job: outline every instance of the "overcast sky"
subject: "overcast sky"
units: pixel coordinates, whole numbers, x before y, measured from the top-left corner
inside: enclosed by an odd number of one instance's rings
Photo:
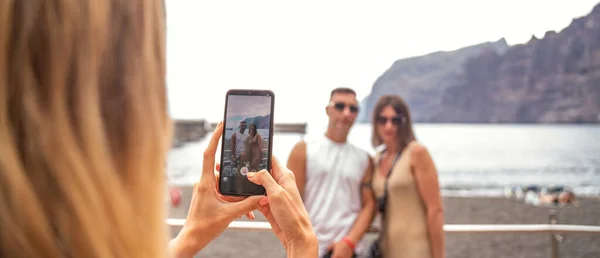
[[[222,118],[226,90],[233,88],[271,89],[275,92],[275,122],[302,122],[325,117],[324,110],[330,90],[338,86],[349,86],[356,89],[360,100],[369,93],[374,81],[397,59],[420,55],[440,50],[451,50],[478,43],[506,38],[509,44],[525,43],[534,34],[541,38],[547,30],[560,30],[567,26],[573,18],[588,14],[598,0],[507,0],[503,1],[465,0],[356,1],[348,0],[330,1],[326,0],[280,1],[243,0],[234,1],[167,0],[167,55],[168,71],[167,75],[171,115],[175,118],[205,118],[216,122]]]
[[[240,117],[244,119],[248,117],[261,116],[267,115],[270,111],[270,97],[266,96],[230,96],[227,109],[228,109],[227,117]]]

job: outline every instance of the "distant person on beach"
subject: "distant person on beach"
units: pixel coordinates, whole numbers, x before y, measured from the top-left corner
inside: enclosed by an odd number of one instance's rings
[[[182,192],[180,188],[175,186],[171,186],[173,187],[169,187],[169,192],[171,201],[171,205],[175,207],[179,206],[181,202],[182,196]]]
[[[530,190],[525,193],[524,200],[525,203],[536,206],[545,205],[557,205],[557,206],[569,204],[576,204],[576,200],[575,195],[572,191],[565,190],[555,193],[546,193],[544,194]]]
[[[247,125],[245,121],[241,121],[239,125],[238,131],[233,134],[231,138],[231,143],[232,161],[235,167],[238,168],[240,167],[238,161],[241,161],[241,159],[245,159],[246,143],[249,135],[245,133]]]
[[[272,175],[265,171],[248,174],[249,180],[266,188],[268,196],[254,196],[243,199],[226,198],[218,195],[215,177],[215,154],[224,125],[218,125],[203,156],[202,176],[196,184],[185,224],[175,239],[167,242],[169,235],[165,222],[166,206],[164,201],[167,190],[164,172],[168,151],[171,147],[173,124],[169,117],[166,93],[165,30],[164,1],[120,0],[92,1],[22,1],[0,1],[0,161],[0,257],[65,257],[190,258],[220,235],[233,220],[256,209],[263,213],[288,253],[288,257],[317,257],[318,243],[296,185],[293,173],[274,158]]]
[[[319,257],[326,255],[333,257],[354,257],[360,254],[364,249],[361,239],[371,224],[375,211],[375,202],[369,185],[364,183],[370,181],[373,165],[367,152],[347,142],[347,136],[358,114],[358,104],[355,92],[348,88],[336,88],[331,92],[330,100],[325,110],[329,120],[327,131],[323,136],[311,141],[300,141],[293,147],[288,162],[288,166],[296,175],[296,181],[319,241]]]
[[[515,199],[534,206],[561,206],[571,204],[575,206],[579,204],[573,191],[567,187],[561,186],[554,186],[546,187],[538,185],[526,185],[528,186],[509,188],[505,189],[505,194],[507,198]]]
[[[260,134],[258,133],[257,128],[255,124],[249,124],[249,132],[246,144],[246,152],[245,157],[249,162],[250,166],[249,170],[252,172],[256,172],[259,171],[263,156],[262,138]]]
[[[380,98],[375,106],[373,114],[373,125],[372,143],[375,148],[383,147],[375,156],[375,169],[371,183],[378,203],[378,209],[382,218],[380,237],[371,247],[371,257],[441,258],[445,257],[445,247],[443,207],[436,168],[432,159],[426,147],[417,142],[413,130],[409,108],[403,99],[395,95],[387,95]]]

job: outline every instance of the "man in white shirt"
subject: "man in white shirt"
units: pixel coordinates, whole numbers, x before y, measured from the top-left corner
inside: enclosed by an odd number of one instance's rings
[[[333,257],[353,257],[364,252],[367,247],[361,241],[364,234],[368,229],[375,214],[375,202],[369,183],[372,175],[373,163],[367,152],[347,142],[347,136],[358,114],[358,103],[355,92],[348,88],[338,88],[331,91],[330,101],[326,108],[326,113],[329,118],[326,134],[311,141],[299,141],[292,150],[286,166],[295,173],[296,181],[304,203],[319,241],[319,258],[329,253]]]
[[[234,165],[234,167],[238,168],[238,162],[244,153],[246,149],[246,141],[249,135],[245,133],[246,127],[246,123],[245,121],[241,121],[239,125],[239,131],[236,132],[232,135],[231,140],[232,161]]]

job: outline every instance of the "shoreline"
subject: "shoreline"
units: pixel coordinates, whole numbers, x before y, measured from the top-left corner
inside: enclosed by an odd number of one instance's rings
[[[442,198],[493,198],[508,199],[504,190],[506,189],[494,189],[487,192],[483,191],[474,191],[452,188],[452,190],[446,189],[448,188],[440,188]],[[592,193],[592,194],[579,191],[575,188],[568,187],[566,188],[571,189],[575,192],[577,199],[595,199],[600,200],[600,193]],[[174,187],[182,188],[192,187],[193,183],[180,182],[182,183],[170,183],[169,186]],[[503,194],[497,194],[502,190]],[[177,179],[172,180],[177,182]]]
[[[540,207],[532,206],[502,197],[443,197],[445,224],[548,224],[550,207]],[[496,234],[455,233],[446,235],[446,247],[447,257],[549,257],[551,253],[550,238],[549,234]],[[238,258],[242,252],[244,257],[285,257],[285,251],[276,237],[269,231],[257,231],[227,230],[195,257],[225,257]],[[600,226],[600,197],[579,197],[579,207],[570,206],[558,209],[558,224],[583,225]],[[573,234],[564,236],[563,241],[559,243],[560,257],[600,257],[600,235]],[[167,204],[170,208],[168,212],[168,218],[184,218],[187,213],[191,196],[191,187],[177,185],[182,191],[182,199],[180,205],[175,208],[171,207],[169,199]],[[264,216],[255,210],[256,221],[265,221]],[[376,234],[366,234],[365,238],[371,240],[377,238]],[[180,228],[171,228],[171,237],[175,236]],[[245,217],[237,220],[249,221]]]

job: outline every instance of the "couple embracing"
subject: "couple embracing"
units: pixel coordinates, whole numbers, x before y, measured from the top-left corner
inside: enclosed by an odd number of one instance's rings
[[[245,172],[259,172],[263,156],[262,149],[262,138],[257,129],[256,124],[250,124],[249,127],[248,134],[245,133],[247,125],[245,121],[241,121],[237,132],[232,135],[231,142],[232,161],[235,165],[236,169],[240,172],[242,167],[246,167],[248,170],[241,174],[245,176]]]
[[[349,88],[336,88],[331,92],[330,101],[326,108],[326,113],[329,118],[326,134],[316,139],[301,141],[295,145],[288,160],[288,168],[294,172],[297,184],[319,242],[319,257],[399,257],[440,258],[445,257],[445,248],[443,208],[435,165],[427,149],[416,141],[408,106],[403,99],[395,95],[381,96],[374,109],[372,127],[372,145],[379,150],[373,158],[365,151],[347,142],[347,136],[356,119],[359,109],[355,91]],[[381,219],[381,227],[378,239],[370,244],[362,238],[370,227],[375,215],[379,215]]]

